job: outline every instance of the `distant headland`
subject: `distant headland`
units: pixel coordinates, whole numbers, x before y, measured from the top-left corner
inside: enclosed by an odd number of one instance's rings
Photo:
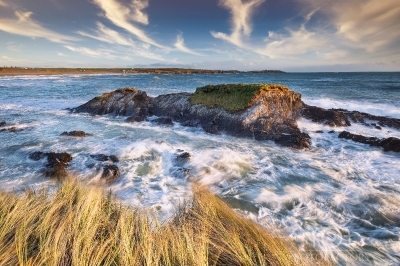
[[[223,74],[256,73],[285,73],[284,71],[278,70],[256,70],[250,71],[228,70],[217,70],[201,69],[179,68],[40,68],[18,67],[0,67],[0,76],[9,75],[52,75],[75,74]]]

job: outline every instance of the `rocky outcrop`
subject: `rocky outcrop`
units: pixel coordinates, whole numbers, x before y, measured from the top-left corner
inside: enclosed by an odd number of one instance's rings
[[[332,109],[325,109],[314,106],[311,106],[305,105],[303,109],[301,111],[301,116],[314,122],[325,124],[333,127],[337,126],[342,127],[346,126],[350,126],[351,124],[350,122],[344,113],[338,110]]]
[[[84,112],[92,114],[99,115],[111,114],[117,116],[147,116],[151,107],[152,99],[143,91],[138,90],[131,88],[127,88],[123,89],[119,89],[113,92],[109,93],[105,93],[72,110],[75,112]]]
[[[128,122],[142,121],[148,116],[154,115],[163,118],[153,121],[171,125],[173,120],[187,126],[200,126],[207,132],[213,134],[225,133],[233,136],[254,138],[258,140],[273,140],[282,145],[297,148],[307,148],[310,144],[310,137],[306,134],[300,132],[295,119],[303,106],[300,95],[284,87],[281,89],[261,90],[255,94],[247,108],[233,113],[221,108],[210,108],[200,104],[192,105],[190,101],[191,93],[181,93],[162,95],[154,98],[148,97],[145,92],[134,89],[121,89],[95,98],[85,104],[73,109],[74,112],[85,112],[93,114],[107,114],[129,116]]]
[[[166,116],[170,117],[175,121],[179,122],[186,126],[200,126],[207,132],[212,134],[225,133],[235,136],[242,137],[250,137],[259,140],[273,140],[283,145],[298,148],[304,148],[308,147],[310,143],[309,136],[301,133],[297,126],[295,119],[297,114],[302,106],[301,97],[300,95],[291,91],[262,91],[253,101],[250,107],[242,111],[230,113],[221,108],[209,108],[200,104],[194,105],[190,103],[189,99],[192,94],[188,93],[182,93],[161,95],[153,99],[153,114],[159,116]]]
[[[92,134],[86,133],[83,131],[74,131],[66,132],[66,131],[62,133],[61,136],[67,136],[76,137],[80,137],[93,136]]]
[[[65,178],[68,174],[67,175],[66,169],[69,165],[69,163],[72,159],[71,155],[67,153],[59,153],[51,152],[47,153],[41,152],[34,152],[29,155],[29,158],[33,160],[38,161],[46,157],[47,157],[46,171],[45,173],[47,177],[58,179],[60,180]]]
[[[342,109],[338,109],[336,110],[340,111],[344,114],[350,119],[354,122],[363,124],[369,126],[367,125],[372,126],[377,129],[382,129],[382,127],[391,127],[396,129],[400,129],[400,119],[388,117],[380,116],[378,116],[366,113],[355,111],[350,111]],[[375,124],[377,123],[378,125]]]
[[[90,155],[90,157],[102,163],[97,163],[89,165],[90,168],[95,168],[99,174],[100,173],[101,173],[100,178],[100,182],[109,185],[113,183],[117,180],[120,175],[120,171],[118,166],[114,163],[119,163],[119,159],[115,155],[95,154],[94,155]]]
[[[339,138],[350,139],[356,142],[367,144],[371,146],[376,146],[381,147],[386,151],[400,152],[400,139],[393,137],[381,139],[376,137],[366,137],[361,135],[355,134],[345,131],[344,131],[339,134]]]

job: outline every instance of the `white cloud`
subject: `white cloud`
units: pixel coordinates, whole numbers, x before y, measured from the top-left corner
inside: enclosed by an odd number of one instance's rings
[[[116,57],[116,56],[112,54],[112,51],[103,49],[93,49],[85,47],[76,47],[68,45],[65,45],[64,47],[74,52],[77,52],[84,55],[94,57],[100,58],[115,59]]]
[[[338,0],[334,1],[324,0],[298,0],[312,9],[316,9],[328,16],[329,21],[336,27],[337,34],[344,37],[355,45],[364,49],[368,52],[376,52],[380,50],[389,48],[398,53],[400,48],[400,0]]]
[[[245,0],[220,0],[219,3],[224,7],[229,10],[232,15],[232,31],[230,35],[220,32],[216,32],[212,31],[211,33],[214,38],[222,39],[240,47],[244,46],[243,41],[243,36],[249,36],[252,30],[251,21],[251,17],[256,7],[266,0],[250,0],[246,2]]]
[[[0,6],[6,7],[8,6],[7,2],[6,4],[4,0],[0,0]]]
[[[125,6],[115,0],[93,0],[94,3],[104,11],[104,16],[117,26],[122,28],[134,35],[140,40],[147,43],[160,48],[166,48],[158,43],[147,35],[145,32],[133,24],[131,23],[134,22],[141,23],[147,25],[148,23],[148,16],[142,10],[148,6],[148,0],[131,0],[131,4],[129,6]]]
[[[288,29],[289,35],[280,35],[270,31],[269,36],[264,41],[268,43],[264,48],[258,49],[255,51],[261,54],[265,55],[271,58],[276,58],[295,57],[306,54],[312,52],[316,52],[322,50],[326,50],[323,48],[328,48],[326,41],[315,33],[307,30],[303,24],[299,30],[292,30]]]
[[[176,43],[174,44],[175,48],[176,48],[180,51],[186,53],[195,55],[202,56],[202,54],[200,54],[185,46],[184,39],[181,33],[177,37]]]
[[[104,42],[129,47],[130,49],[126,51],[129,54],[140,56],[146,58],[153,59],[159,61],[166,61],[163,57],[154,53],[150,51],[151,48],[149,44],[145,43],[135,43],[132,39],[128,38],[98,22],[97,24],[98,28],[94,34],[86,33],[87,32],[78,31],[78,34]],[[125,60],[129,57],[124,56]]]
[[[135,42],[132,40],[123,36],[119,33],[118,32],[106,27],[102,23],[98,22],[97,23],[97,30],[95,33],[95,35],[87,33],[82,31],[78,31],[77,33],[83,36],[95,39],[104,42],[114,44],[118,44],[128,46],[135,46]]]
[[[34,38],[44,38],[57,43],[66,43],[69,41],[73,41],[77,39],[70,36],[60,34],[51,30],[45,28],[36,21],[31,18],[32,12],[15,11],[16,19],[10,19],[4,18],[0,19],[0,30],[10,33],[24,36]]]

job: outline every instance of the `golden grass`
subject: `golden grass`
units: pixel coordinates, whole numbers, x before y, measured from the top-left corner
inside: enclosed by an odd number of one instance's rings
[[[180,208],[171,220],[161,224],[149,213],[121,205],[112,195],[106,193],[100,188],[90,187],[66,180],[53,194],[45,190],[37,191],[26,191],[22,197],[7,193],[0,193],[0,265],[172,265],[308,265],[317,263],[298,251],[293,243],[267,231],[249,220],[238,215],[218,198],[203,188],[195,187],[193,201]]]
[[[289,89],[283,85],[273,84],[221,84],[219,85],[208,85],[203,87],[197,88],[194,94],[190,98],[190,102],[192,105],[201,104],[209,108],[222,108],[231,113],[241,111],[249,107],[253,104],[255,98],[263,91],[272,91],[280,93],[289,91]]]

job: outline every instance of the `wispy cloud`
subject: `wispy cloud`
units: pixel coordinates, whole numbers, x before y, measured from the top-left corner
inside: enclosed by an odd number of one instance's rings
[[[95,39],[103,42],[128,46],[135,46],[135,42],[132,40],[123,36],[119,33],[105,26],[101,23],[97,21],[97,29],[94,34],[87,33],[82,31],[78,31],[77,33],[83,36]]]
[[[0,0],[0,6],[6,7],[8,6],[7,2],[6,4],[4,0]]]
[[[10,33],[24,36],[34,38],[44,38],[57,43],[65,43],[77,40],[76,38],[58,33],[54,31],[45,28],[38,22],[32,19],[31,17],[33,13],[29,12],[15,11],[14,13],[16,18],[12,19],[4,18],[0,19],[0,30]]]
[[[133,22],[139,23],[147,25],[148,23],[148,16],[143,11],[148,5],[148,0],[131,0],[130,5],[123,5],[116,0],[92,0],[94,4],[95,4],[104,11],[104,16],[117,26],[124,29],[134,35],[140,40],[151,45],[155,46],[159,48],[166,48],[151,38],[142,30],[132,23]]]
[[[80,53],[81,54],[88,56],[100,58],[115,59],[115,56],[111,55],[111,53],[109,50],[99,49],[93,49],[85,47],[76,47],[68,45],[65,45],[64,47],[71,51]]]
[[[240,47],[244,46],[243,37],[250,35],[252,30],[251,22],[251,18],[254,11],[256,7],[266,0],[251,0],[247,1],[243,0],[220,0],[219,3],[224,7],[229,10],[232,16],[232,31],[230,35],[220,32],[216,32],[212,31],[211,33],[214,38],[222,39]]]
[[[300,29],[296,30],[288,29],[289,34],[277,34],[273,32],[269,32],[269,36],[263,40],[267,43],[265,47],[255,50],[259,53],[267,56],[271,58],[276,58],[295,57],[306,54],[312,52],[314,53],[321,50],[321,48],[327,48],[327,41],[322,38],[314,32],[311,32],[306,29],[303,24]]]
[[[98,22],[97,25],[97,30],[95,30],[93,34],[87,33],[88,32],[78,31],[77,33],[83,36],[98,40],[107,43],[115,45],[119,45],[124,46],[130,49],[125,51],[129,54],[151,59],[159,61],[166,61],[163,57],[154,53],[150,51],[151,49],[150,45],[146,43],[141,42],[137,43],[132,40],[113,30]],[[124,58],[127,59],[126,55]]]
[[[178,49],[180,51],[186,53],[195,55],[202,56],[202,54],[198,53],[191,49],[185,46],[184,39],[181,32],[177,37],[176,44],[175,42],[174,47]]]

